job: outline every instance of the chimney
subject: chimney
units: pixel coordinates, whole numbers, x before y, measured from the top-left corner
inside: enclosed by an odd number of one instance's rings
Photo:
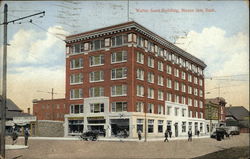
[[[30,113],[30,108],[27,108],[27,111],[29,115]]]

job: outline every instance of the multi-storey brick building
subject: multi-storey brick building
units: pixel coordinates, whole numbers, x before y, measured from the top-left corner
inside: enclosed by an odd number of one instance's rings
[[[70,110],[69,114],[65,115],[65,135],[74,135],[90,129],[97,129],[101,131],[105,131],[108,137],[117,135],[121,131],[126,129],[129,133],[130,137],[136,137],[138,129],[148,136],[162,136],[166,129],[173,131],[173,136],[182,136],[186,135],[189,128],[196,132],[198,129],[202,134],[207,133],[207,124],[204,118],[204,78],[203,71],[207,65],[202,61],[181,49],[159,36],[134,21],[125,23],[70,36],[66,37],[66,99]]]

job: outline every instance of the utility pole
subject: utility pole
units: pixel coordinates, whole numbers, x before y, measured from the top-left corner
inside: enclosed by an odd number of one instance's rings
[[[6,106],[7,96],[7,44],[8,46],[7,39],[7,25],[10,23],[14,23],[17,21],[38,15],[42,14],[45,15],[45,11],[30,15],[13,20],[9,21],[7,20],[8,10],[8,6],[6,3],[4,6],[4,22],[1,24],[0,25],[4,25],[3,48],[3,71],[2,90],[2,96],[1,113],[1,122],[0,147],[0,157],[5,158],[5,135],[6,117],[6,112],[7,104]]]

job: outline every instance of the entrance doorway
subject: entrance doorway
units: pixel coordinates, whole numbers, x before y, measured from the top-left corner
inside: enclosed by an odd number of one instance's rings
[[[175,128],[175,137],[178,137],[178,123],[176,123],[174,124]]]

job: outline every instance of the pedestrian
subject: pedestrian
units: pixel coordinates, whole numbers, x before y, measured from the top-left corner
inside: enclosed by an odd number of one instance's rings
[[[18,137],[18,133],[16,129],[14,128],[13,127],[12,134],[12,145],[14,145],[17,141]]]
[[[165,134],[165,138],[164,142],[167,142],[165,141],[169,142],[168,137],[168,133],[169,133],[166,129]]]
[[[192,133],[191,129],[189,129],[188,134],[188,141],[192,141]]]
[[[169,130],[169,135],[171,139],[172,136],[172,132],[173,131]]]
[[[138,137],[140,141],[141,139],[141,130],[138,131]]]
[[[197,130],[197,136],[199,137],[200,132],[201,131]]]
[[[25,144],[26,147],[28,143],[28,138],[30,135],[29,129],[27,127],[24,132]]]

